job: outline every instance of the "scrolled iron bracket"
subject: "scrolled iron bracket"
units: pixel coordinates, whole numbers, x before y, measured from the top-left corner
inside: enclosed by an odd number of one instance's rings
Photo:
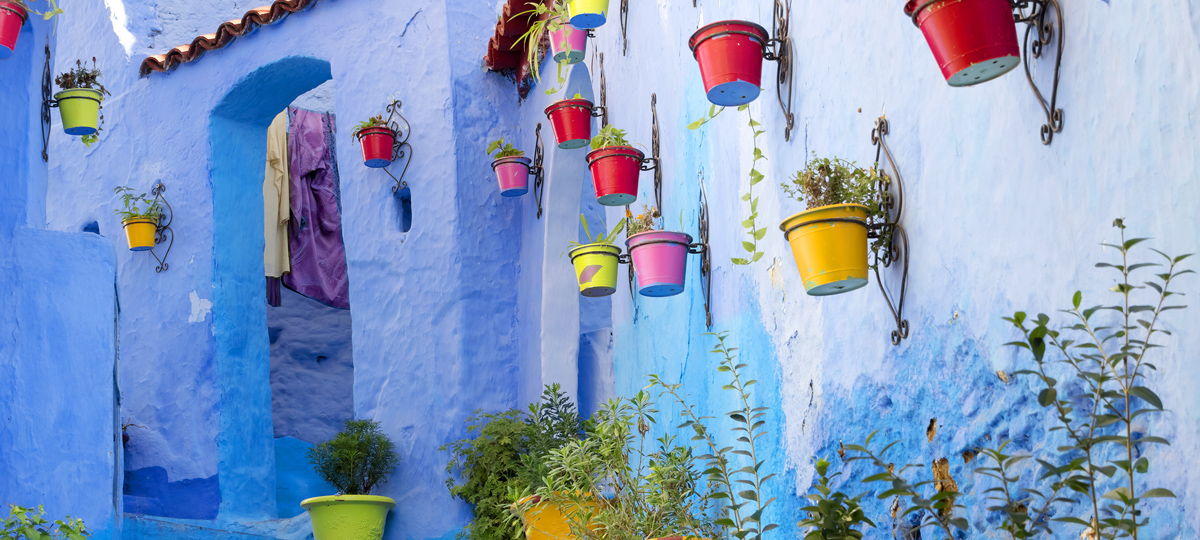
[[[622,40],[623,44],[622,55],[626,57],[628,50],[628,36],[627,32],[628,24],[629,0],[621,0],[620,11],[619,15],[622,35]]]
[[[644,160],[642,165],[641,170],[645,171],[654,170],[654,188],[655,206],[659,211],[660,215],[664,214],[662,198],[663,174],[661,168],[660,145],[660,131],[656,107],[657,97],[653,92],[651,98],[652,122],[652,157]]]
[[[602,119],[602,127],[608,126],[608,112],[606,104],[606,77],[604,67],[604,52],[599,53],[600,89],[600,104],[592,109],[592,116],[597,117]]]
[[[902,180],[895,161],[884,139],[889,131],[889,124],[885,117],[880,117],[872,130],[871,139],[877,150],[875,164],[880,176],[876,192],[883,213],[881,217],[870,219],[868,237],[872,239],[873,269],[876,280],[894,318],[896,327],[891,333],[891,342],[896,347],[909,336],[909,322],[903,315],[909,267],[909,244],[906,231],[900,223],[903,209],[903,189]],[[898,260],[902,266],[898,299],[894,302],[881,277],[881,268],[888,268]],[[884,171],[880,162],[882,157],[886,157],[892,171],[891,175]],[[892,193],[891,187],[895,187],[895,194]]]
[[[404,181],[404,177],[412,161],[413,147],[408,142],[412,132],[411,125],[400,111],[402,103],[399,99],[393,99],[385,110],[389,113],[387,125],[395,134],[392,159],[392,164],[401,159],[407,157],[404,167],[398,178],[385,168],[382,169],[397,183],[392,188],[392,193],[397,194],[402,190],[408,190],[408,184]],[[403,130],[400,126],[401,121],[404,125]]]
[[[158,205],[163,211],[156,226],[155,241],[155,247],[166,242],[167,246],[161,258],[157,254],[153,248],[149,251],[158,263],[155,273],[160,273],[169,269],[169,265],[166,260],[173,245],[174,234],[171,225],[173,221],[173,209],[164,196],[166,189],[165,185],[160,181],[153,186],[151,193],[154,197],[151,207]]]
[[[764,50],[764,59],[778,63],[778,67],[776,79],[778,102],[783,112],[786,121],[785,130],[785,141],[790,141],[790,136],[794,127],[793,98],[793,92],[794,86],[792,72],[793,48],[789,33],[791,6],[791,0],[775,0],[772,37]],[[784,94],[785,86],[787,90],[787,96],[785,101]]]
[[[1010,0],[1015,22],[1026,24],[1022,58],[1027,79],[1046,116],[1046,123],[1041,126],[1040,135],[1044,145],[1050,145],[1055,134],[1063,130],[1063,111],[1057,105],[1057,98],[1065,34],[1063,14],[1058,0]],[[1044,47],[1049,45],[1057,35],[1058,40],[1053,75],[1053,84],[1048,102],[1034,81],[1031,66],[1031,60],[1041,58]],[[1051,7],[1055,14],[1055,19],[1048,19],[1048,13]]]
[[[42,100],[41,117],[42,139],[43,144],[42,157],[44,162],[48,163],[48,145],[52,118],[50,109],[57,106],[57,102],[52,99],[51,74],[51,52],[48,38],[45,48],[45,61],[42,80]]]
[[[701,284],[705,303],[706,325],[710,330],[713,325],[713,318],[711,305],[712,279],[711,250],[709,240],[709,213],[707,195],[703,180],[703,171],[701,174],[698,220],[698,229],[700,241],[689,246],[689,253],[701,255]]]
[[[543,141],[540,132],[543,125],[539,122],[535,130],[536,143],[533,161],[529,169],[530,175],[534,176],[534,196],[537,207],[537,219],[541,218],[543,213],[543,209],[542,205],[544,192],[544,179],[545,173],[543,165],[544,157]]]

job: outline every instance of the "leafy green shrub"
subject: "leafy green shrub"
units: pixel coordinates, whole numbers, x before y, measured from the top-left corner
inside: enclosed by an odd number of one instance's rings
[[[813,157],[807,164],[805,169],[796,173],[790,181],[780,185],[787,195],[798,202],[806,203],[808,210],[836,204],[857,204],[867,206],[869,215],[874,216],[881,214],[881,206],[876,197],[878,182],[882,179],[874,167],[867,169],[857,167],[855,163],[838,158],[818,158],[814,152]]]
[[[611,125],[607,125],[602,127],[598,134],[592,138],[591,143],[592,150],[598,150],[609,147],[630,146],[630,144],[626,138],[626,131],[618,129]]]
[[[495,540],[518,539],[524,536],[519,524],[510,511],[512,503],[539,489],[548,470],[544,461],[549,452],[581,437],[582,424],[576,408],[558,384],[546,386],[539,402],[529,406],[527,412],[515,409],[499,413],[484,413],[477,411],[466,419],[468,437],[440,448],[452,455],[445,471],[449,474],[446,483],[452,496],[474,505],[473,521],[459,534],[459,538],[474,540]]]
[[[500,138],[490,143],[486,148],[486,152],[489,156],[496,160],[507,157],[517,157],[525,155],[523,151],[514,147],[512,144],[505,144],[504,138]],[[496,155],[492,156],[493,152]]]
[[[120,195],[123,208],[115,209],[114,213],[120,216],[123,222],[134,219],[148,219],[158,222],[162,216],[163,212],[162,206],[155,202],[153,197],[146,193],[137,194],[133,189],[127,186],[114,187],[114,193]]]
[[[861,540],[864,536],[860,529],[864,525],[875,527],[874,523],[866,517],[858,502],[864,494],[851,497],[839,491],[835,493],[830,486],[830,482],[842,474],[836,472],[832,477],[826,474],[831,463],[820,458],[815,464],[816,471],[819,477],[813,484],[812,489],[816,493],[810,493],[805,497],[813,503],[801,509],[808,513],[808,518],[799,523],[799,527],[810,529],[803,538],[807,540]]]
[[[90,533],[87,529],[82,519],[68,517],[52,522],[46,519],[43,507],[39,506],[35,513],[34,509],[10,504],[10,512],[7,518],[0,520],[0,540],[84,540],[90,537]]]
[[[353,495],[367,495],[393,472],[400,459],[391,440],[381,430],[378,422],[370,420],[347,420],[343,430],[331,440],[320,444],[309,450],[308,457],[319,476],[338,490],[338,494]]]

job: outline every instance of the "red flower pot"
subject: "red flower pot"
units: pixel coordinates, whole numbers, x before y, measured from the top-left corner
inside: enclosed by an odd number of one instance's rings
[[[395,141],[395,134],[391,129],[384,127],[373,127],[361,130],[358,135],[362,148],[365,166],[373,168],[382,168],[391,164],[393,157],[393,149]]]
[[[1021,62],[1016,25],[1009,0],[907,0],[905,12],[923,32],[931,50],[949,85],[956,87],[978,84],[998,77],[1015,68]]]
[[[13,55],[20,32],[25,22],[28,18],[28,12],[25,7],[16,3],[3,0],[0,0],[0,60],[8,59]]]
[[[704,26],[695,32],[689,40],[689,46],[698,62],[709,102],[722,106],[737,106],[753,102],[761,92],[760,85],[765,49],[770,36],[762,26],[748,21],[723,21]]]
[[[624,146],[614,146],[592,151],[586,157],[592,175],[598,202],[606,206],[621,206],[633,203],[637,199],[638,185],[644,153],[632,147]]]
[[[585,99],[569,99],[556,102],[545,109],[545,113],[551,121],[559,149],[574,149],[581,148],[589,144],[592,137],[591,120],[593,103]]]

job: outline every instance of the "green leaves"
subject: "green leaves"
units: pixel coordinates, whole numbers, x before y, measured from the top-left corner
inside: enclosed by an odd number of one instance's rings
[[[378,422],[371,420],[347,420],[343,430],[332,440],[320,444],[308,450],[308,457],[320,477],[338,490],[338,494],[366,495],[370,493],[376,485],[391,475],[400,459],[391,440],[382,430]]]
[[[0,540],[83,540],[90,537],[90,533],[87,529],[82,519],[69,517],[51,522],[45,516],[44,508],[40,505],[36,509],[13,505],[9,505],[9,516],[0,520]]]
[[[766,236],[767,228],[757,228],[758,208],[758,198],[753,197],[754,186],[762,182],[765,176],[755,168],[758,161],[767,159],[758,145],[757,140],[765,131],[754,129],[762,125],[754,120],[747,106],[739,106],[739,111],[747,111],[748,125],[754,130],[753,141],[754,145],[752,162],[749,174],[749,187],[747,192],[742,196],[742,200],[750,203],[750,213],[746,219],[742,221],[742,227],[746,229],[751,239],[743,242],[743,247],[749,255],[747,257],[733,258],[731,262],[737,265],[748,265],[758,261],[764,256],[763,252],[758,251],[757,242]]]
[[[591,139],[591,149],[596,150],[604,148],[618,146],[629,146],[629,142],[626,139],[626,131],[618,129],[611,124],[603,127],[596,136]]]
[[[524,152],[516,148],[511,144],[505,144],[504,138],[500,138],[488,144],[486,151],[487,154],[495,159],[500,159],[506,157],[524,156]],[[494,156],[491,155],[498,150],[500,151]]]

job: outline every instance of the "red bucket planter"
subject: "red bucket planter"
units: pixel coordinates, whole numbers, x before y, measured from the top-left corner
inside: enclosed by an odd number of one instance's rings
[[[689,46],[698,62],[709,102],[722,106],[737,106],[753,102],[761,92],[761,79],[765,50],[770,37],[766,30],[760,25],[745,21],[723,21],[704,26],[695,32],[689,40]]]
[[[591,101],[584,99],[569,99],[556,102],[545,109],[545,113],[550,119],[559,149],[577,149],[588,145],[592,137],[592,129],[591,122],[593,105]]]
[[[383,168],[391,164],[393,157],[393,150],[395,142],[395,134],[391,129],[384,127],[374,127],[361,130],[359,137],[362,148],[365,166],[373,168]]]
[[[909,0],[903,10],[922,31],[937,62],[948,84],[954,87],[968,86],[992,80],[1014,69],[1021,62],[1016,25],[1009,0]]]
[[[4,0],[0,0],[0,60],[9,59],[14,53],[17,41],[22,28],[28,17],[28,12],[24,6]]]
[[[528,192],[528,182],[530,159],[518,156],[511,156],[498,159],[493,162],[492,166],[496,174],[501,191],[501,195],[505,197],[512,197],[524,195]]]
[[[647,231],[629,237],[626,242],[636,273],[640,295],[651,297],[665,297],[677,295],[683,292],[686,273],[686,264],[692,237],[683,233],[663,231]]]
[[[606,206],[621,206],[630,204],[637,200],[638,185],[644,154],[635,148],[627,146],[614,146],[592,151],[586,157],[592,175],[598,202]]]

